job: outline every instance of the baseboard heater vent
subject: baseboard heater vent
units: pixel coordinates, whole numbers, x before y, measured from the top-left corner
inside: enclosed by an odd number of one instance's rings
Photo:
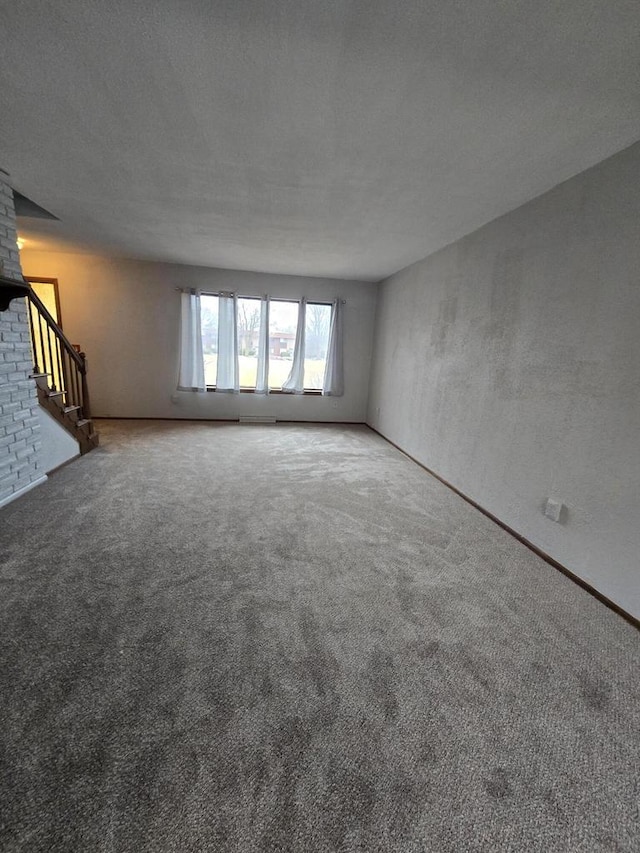
[[[248,423],[263,424],[276,424],[276,417],[270,416],[246,415],[248,416],[241,416],[238,418],[238,422],[248,424]]]

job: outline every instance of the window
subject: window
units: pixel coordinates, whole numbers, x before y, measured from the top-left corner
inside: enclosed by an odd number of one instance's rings
[[[325,370],[331,318],[331,305],[318,303],[307,303],[306,316],[305,362],[304,383],[305,388],[322,390]]]
[[[256,298],[239,297],[237,301],[237,323],[240,388],[255,388],[256,384],[258,361],[258,350],[260,331],[260,299]]]
[[[299,312],[299,302],[293,300],[271,299],[269,315],[269,388],[273,391],[279,391],[291,371],[294,352]],[[322,391],[331,319],[331,304],[308,302],[306,308],[305,334],[306,338],[304,380],[305,391]],[[238,355],[240,386],[242,390],[254,390],[256,385],[260,333],[261,300],[256,297],[237,297],[237,321]],[[216,385],[218,334],[218,296],[214,294],[201,294],[201,327],[206,385],[212,388]]]
[[[269,389],[274,390],[280,389],[290,373],[293,358],[298,318],[299,303],[294,301],[287,301],[272,299],[270,303],[269,332]]]
[[[205,380],[207,386],[216,386],[218,333],[218,296],[202,294],[201,299],[201,328],[204,360]]]

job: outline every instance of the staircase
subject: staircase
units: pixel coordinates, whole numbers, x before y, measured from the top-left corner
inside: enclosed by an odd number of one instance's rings
[[[77,352],[35,292],[30,287],[26,293],[30,326],[34,370],[32,375],[36,383],[39,402],[78,442],[81,454],[85,454],[98,445],[99,438],[94,429],[90,414],[89,393],[87,383],[87,363],[84,353]]]

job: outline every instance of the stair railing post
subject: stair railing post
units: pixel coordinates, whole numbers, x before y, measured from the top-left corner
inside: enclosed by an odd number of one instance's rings
[[[29,298],[26,299],[26,304],[29,322],[30,330],[31,351],[34,364],[34,373],[39,373],[40,371],[38,357],[36,350],[36,346],[33,316],[33,306]]]
[[[91,413],[89,397],[89,393],[87,379],[87,360],[84,352],[79,353],[83,363],[83,366],[81,372],[82,398],[82,408],[83,416],[86,420],[91,418]]]

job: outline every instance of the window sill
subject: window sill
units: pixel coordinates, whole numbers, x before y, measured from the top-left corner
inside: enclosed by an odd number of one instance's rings
[[[322,396],[322,391],[318,389],[306,389],[300,394],[296,394],[289,392],[285,392],[279,389],[270,389],[268,395],[256,395],[259,396],[270,396],[274,395],[291,396]],[[254,389],[248,388],[241,388],[239,392],[241,394],[255,394]],[[207,386],[207,392],[216,392],[216,386]]]

